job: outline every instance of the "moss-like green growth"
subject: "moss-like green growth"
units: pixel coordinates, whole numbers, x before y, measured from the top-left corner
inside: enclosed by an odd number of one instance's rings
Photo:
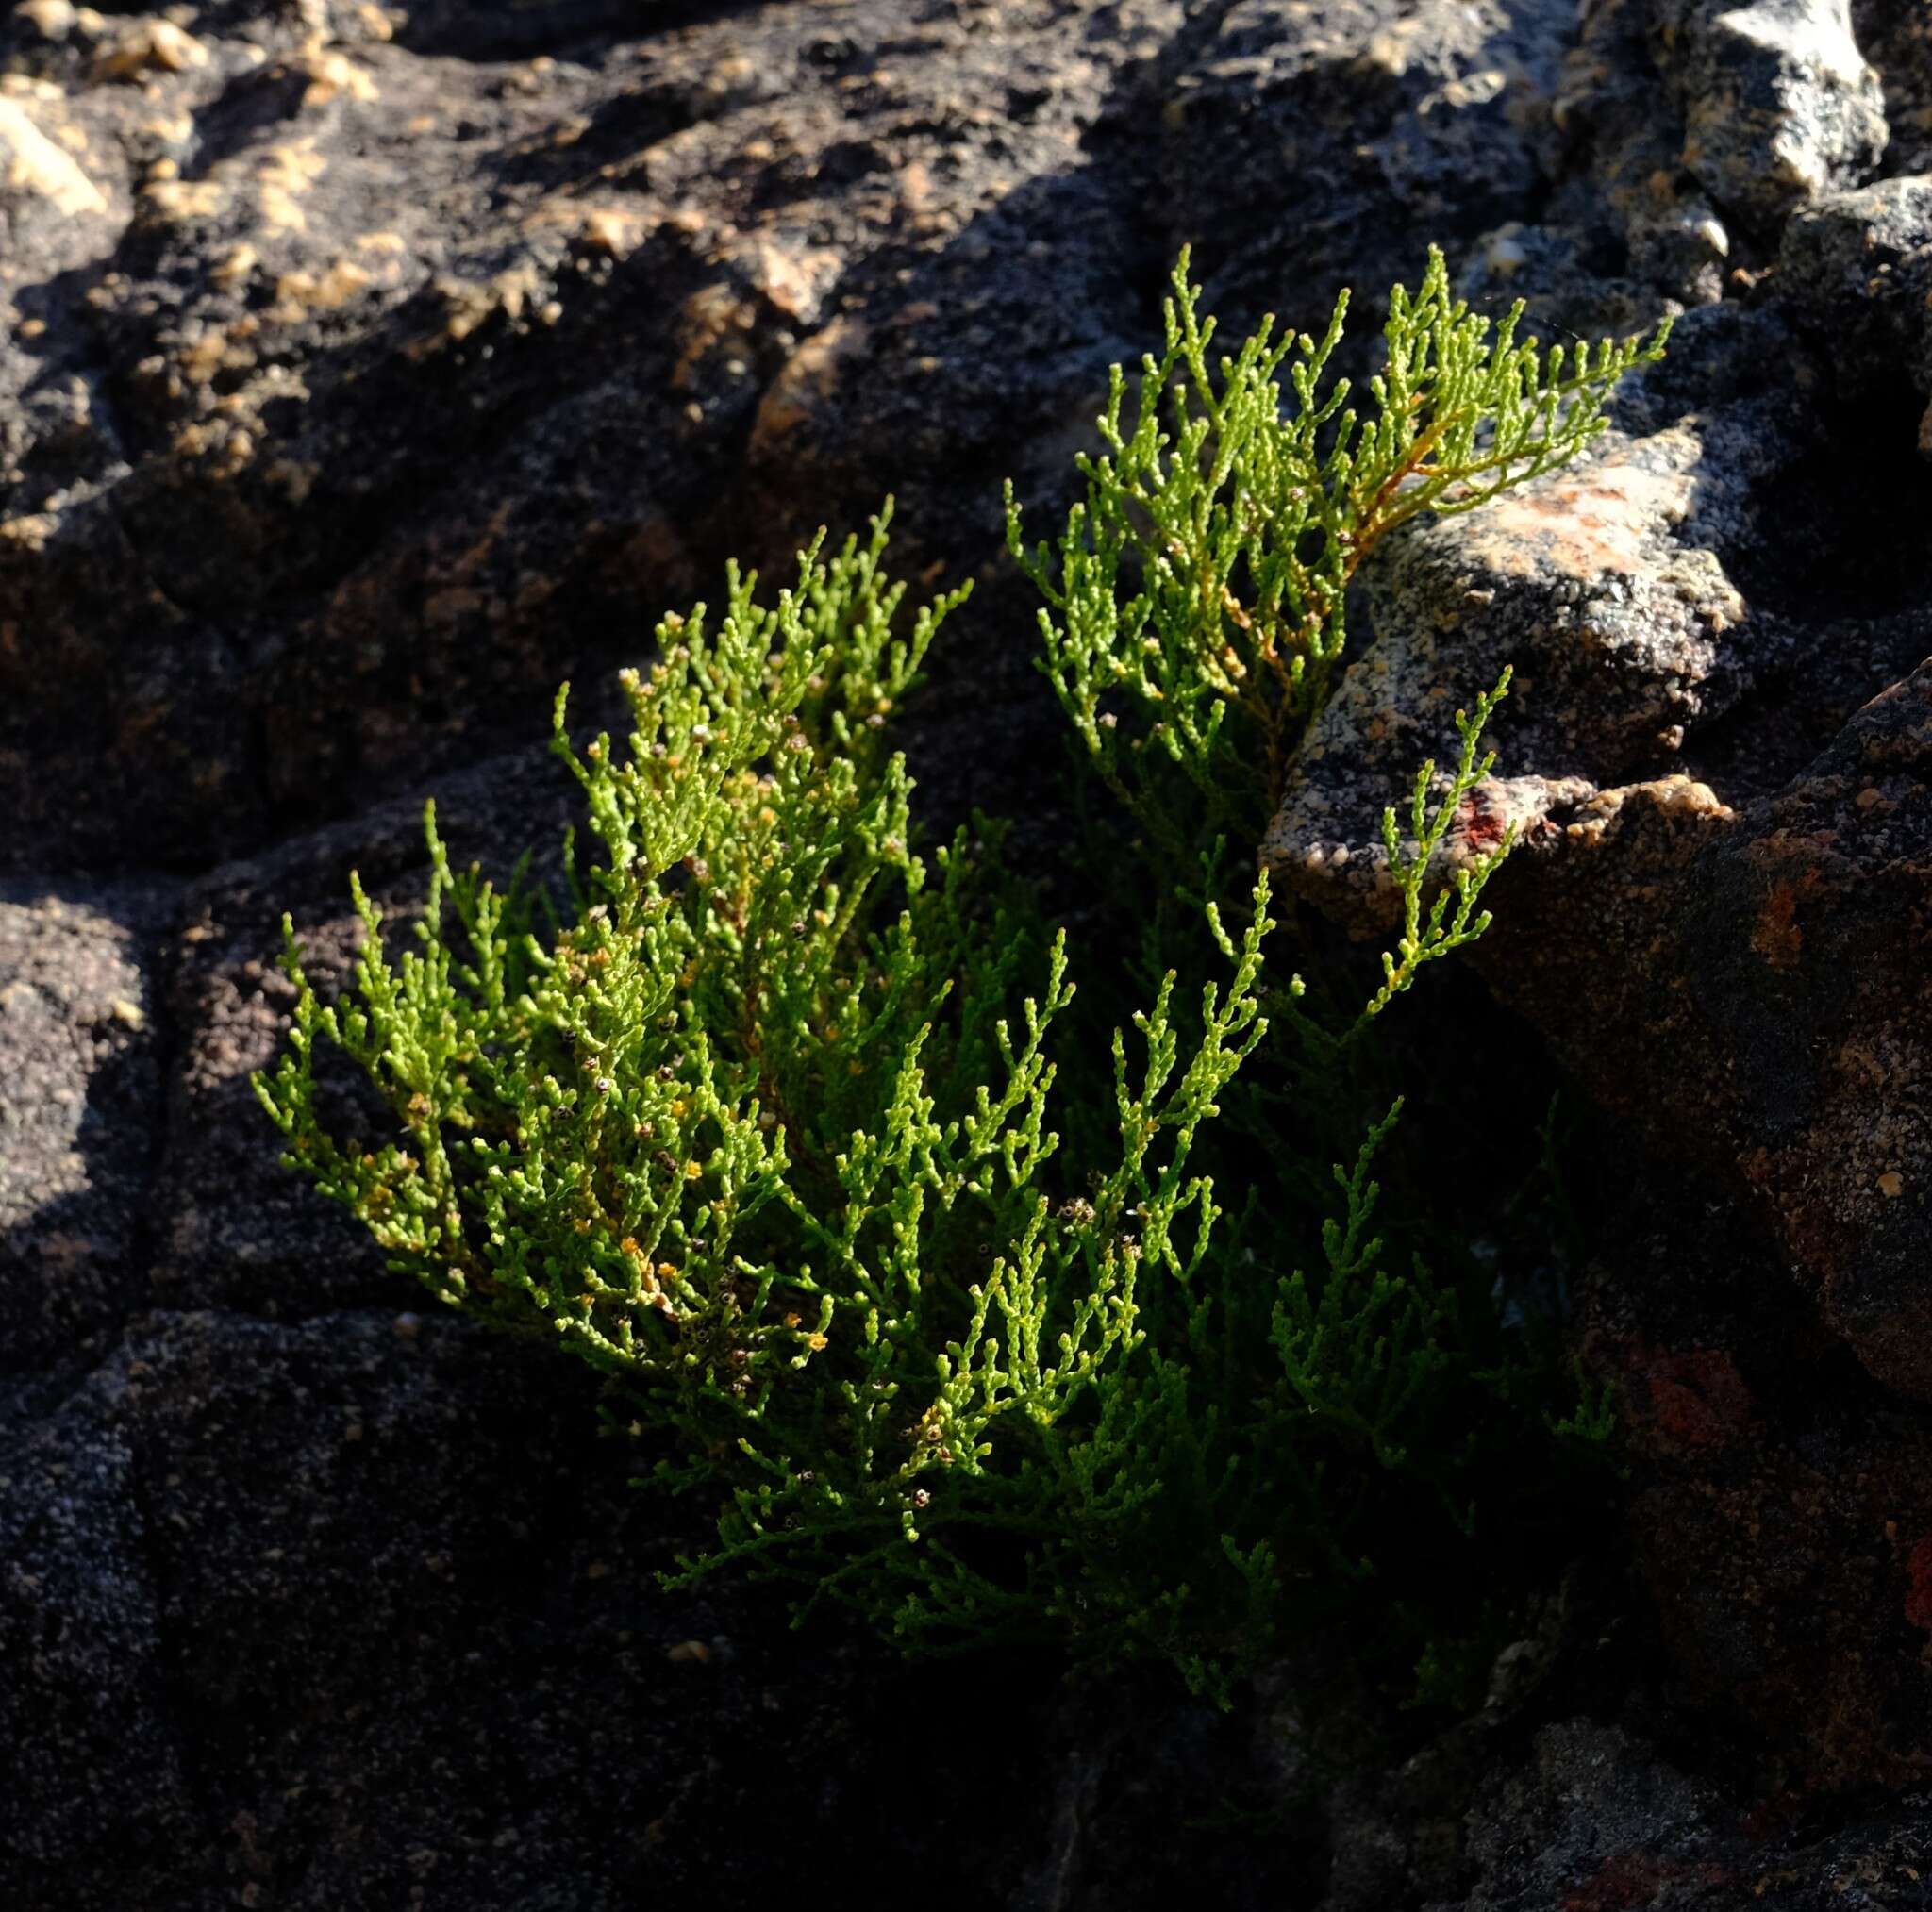
[[[601,1370],[665,1485],[715,1498],[718,1543],[688,1574],[741,1564],[856,1605],[924,1648],[1019,1638],[1062,1643],[1082,1659],[1158,1651],[1207,1690],[1347,1602],[1364,1575],[1464,1536],[1492,1460],[1602,1431],[1555,1420],[1547,1370],[1509,1350],[1483,1299],[1384,1254],[1374,1169],[1392,1109],[1309,1202],[1310,1161],[1271,1162],[1270,1110],[1330,1047],[1270,1040],[1264,997],[1298,1021],[1299,979],[1263,974],[1274,929],[1265,877],[1197,906],[1199,973],[1164,976],[1099,1058],[1058,1054],[1074,989],[1065,936],[1047,936],[999,869],[992,824],[922,854],[906,766],[883,734],[958,595],[901,619],[903,589],[884,579],[885,519],[867,543],[803,555],[796,584],[768,605],[734,572],[722,619],[667,617],[648,673],[625,673],[632,733],[572,747],[558,696],[555,746],[582,787],[593,851],[570,862],[567,901],[451,870],[430,814],[431,893],[409,949],[391,956],[376,908],[355,889],[368,935],[345,1000],[319,1001],[290,931],[286,965],[301,989],[288,1053],[256,1086],[295,1168],[362,1218],[396,1267],[465,1313],[546,1336]],[[1112,690],[1194,789],[1229,794],[1186,827],[1257,837],[1279,760],[1340,648],[1341,590],[1363,549],[1412,508],[1459,509],[1583,443],[1635,345],[1607,350],[1568,381],[1505,333],[1492,348],[1448,297],[1438,259],[1417,302],[1398,294],[1375,421],[1361,427],[1315,390],[1326,342],[1253,341],[1214,384],[1184,276],[1131,441],[1119,433],[1120,381],[1103,427],[1110,445],[1058,552],[1026,560],[1047,597],[1045,665],[1103,778],[1138,805],[1147,796],[1112,745]],[[1460,761],[1411,793],[1412,851],[1388,827],[1407,926],[1361,1017],[1376,1017],[1425,963],[1482,932],[1478,900],[1501,851],[1430,901],[1430,850],[1489,763],[1478,743],[1493,697],[1466,721]],[[317,1045],[335,1044],[363,1069],[389,1110],[377,1135],[338,1136],[317,1106]],[[1408,1585],[1389,1600],[1409,1661],[1442,1621]],[[1178,377],[1207,409],[1177,400],[1175,448],[1149,422]],[[1298,408],[1281,421],[1273,373],[1291,347]],[[1061,1061],[1083,1105],[1062,1121]]]

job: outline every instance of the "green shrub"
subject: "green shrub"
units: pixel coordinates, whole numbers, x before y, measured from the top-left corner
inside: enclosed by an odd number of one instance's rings
[[[723,617],[666,618],[650,671],[624,673],[634,729],[573,748],[558,695],[555,746],[581,785],[594,850],[569,862],[568,898],[451,870],[430,812],[431,891],[411,949],[391,958],[375,906],[355,887],[367,935],[348,996],[325,1006],[307,981],[291,927],[285,962],[300,991],[288,1053],[256,1086],[298,1170],[361,1217],[396,1268],[472,1316],[547,1335],[600,1370],[664,1485],[714,1497],[718,1544],[686,1574],[741,1565],[857,1606],[920,1648],[1046,1639],[1086,1659],[1158,1651],[1207,1690],[1350,1602],[1360,1579],[1466,1535],[1488,1475],[1602,1428],[1558,1418],[1549,1364],[1510,1347],[1483,1294],[1396,1262],[1375,1232],[1384,1115],[1310,1203],[1310,1168],[1272,1114],[1341,1042],[1285,1044],[1269,1022],[1304,1022],[1298,978],[1263,979],[1273,922],[1265,875],[1201,899],[1187,986],[1169,969],[1101,1057],[1067,1042],[1072,961],[1000,860],[991,823],[922,854],[906,765],[882,735],[961,591],[902,620],[903,588],[884,580],[885,517],[866,543],[803,555],[796,585],[769,605],[734,571]],[[1361,425],[1317,390],[1326,341],[1254,340],[1214,377],[1184,274],[1128,439],[1118,377],[1087,496],[1059,547],[1024,559],[1045,596],[1045,665],[1102,779],[1198,860],[1232,829],[1249,866],[1283,756],[1319,702],[1341,642],[1341,590],[1364,548],[1412,509],[1461,509],[1582,444],[1637,345],[1607,348],[1574,377],[1451,305],[1439,258],[1415,302],[1397,294],[1374,418]],[[1424,771],[1387,843],[1407,925],[1359,1020],[1365,1025],[1432,959],[1482,932],[1478,900],[1502,851],[1431,897],[1431,853],[1489,762],[1478,739],[1504,684],[1465,721],[1458,762]],[[387,1105],[379,1135],[339,1137],[317,1107],[316,1046],[345,1051]],[[1411,1662],[1454,1618],[1407,1586],[1387,1595],[1396,1648]],[[1121,714],[1191,791],[1193,810],[1117,748]],[[1273,374],[1291,349],[1296,407],[1282,422]]]

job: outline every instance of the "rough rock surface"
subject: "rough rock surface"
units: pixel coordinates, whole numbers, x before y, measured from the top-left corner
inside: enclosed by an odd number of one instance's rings
[[[30,0],[0,19],[0,1881],[26,1908],[733,1906],[834,1888],[854,1904],[1391,1907],[1912,1904],[1922,1805],[1870,1820],[1752,1814],[1753,1787],[1919,1782],[1932,1737],[1923,1651],[1932,1614],[1927,995],[1932,495],[1917,448],[1932,376],[1924,304],[1932,50],[1920,0],[820,0],[638,8],[625,0],[217,0],[160,15]],[[417,893],[426,788],[460,858],[551,840],[569,791],[533,738],[554,683],[634,656],[655,613],[898,493],[902,562],[982,580],[911,736],[938,809],[1026,807],[1051,722],[1024,662],[1027,611],[999,555],[998,477],[1047,503],[1186,239],[1230,328],[1273,306],[1296,324],[1415,270],[1423,238],[1443,242],[1477,299],[1528,298],[1539,328],[1627,331],[1688,303],[1671,359],[1629,393],[1600,457],[1482,519],[1417,529],[1365,579],[1357,658],[1277,827],[1274,855],[1323,908],[1374,927],[1379,806],[1506,660],[1519,665],[1500,764],[1459,844],[1520,824],[1485,972],[1669,1172],[1648,1234],[1603,1242],[1585,1348],[1629,1404],[1632,1524],[1670,1663],[1589,1603],[1510,1660],[1528,1688],[1391,1770],[1332,1777],[1364,1750],[1306,1744],[1294,1668],[1232,1721],[1137,1694],[1067,1703],[1043,1671],[994,1705],[736,1591],[667,1595],[650,1575],[680,1544],[565,1365],[413,1313],[353,1228],[284,1174],[247,1087],[287,1006],[273,959],[287,907],[324,970],[348,955],[347,871],[399,906]],[[1678,1687],[1756,1721],[1734,1762],[1675,1743]]]
[[[0,1077],[8,1086],[0,1109],[0,1305],[7,1330],[0,1346],[0,1375],[27,1372],[93,1344],[99,1332],[114,1327],[138,1299],[139,1267],[146,1250],[155,1161],[162,1133],[163,1058],[158,1050],[153,973],[171,898],[164,888],[69,882],[42,889],[13,883],[0,889]]]
[[[1721,296],[1727,259],[1764,244],[1792,209],[1829,189],[1860,183],[1876,167],[1889,139],[1883,85],[1854,35],[1844,0],[1588,0],[1579,10],[1579,38],[1554,107],[1554,121],[1570,152],[1573,169],[1566,197],[1574,209],[1600,204],[1621,225],[1637,273],[1688,302],[1711,302]],[[1872,10],[1889,24],[1905,9],[1895,0],[1877,0]]]
[[[1881,84],[1853,38],[1847,0],[1755,0],[1740,7],[1729,0],[1667,0],[1656,12],[1651,32],[1666,48],[1665,72],[1686,128],[1681,159],[1721,208],[1761,228],[1772,224],[1831,186],[1855,183],[1875,165],[1888,141]]]
[[[1541,1027],[1591,1092],[1633,1122],[1661,1159],[1690,1164],[1740,1199],[1715,1257],[1743,1256],[1796,1305],[1780,1331],[1863,1371],[1823,1404],[1795,1389],[1764,1405],[1739,1368],[1747,1336],[1735,1307],[1669,1335],[1671,1262],[1605,1270],[1621,1326],[1595,1355],[1635,1402],[1661,1396],[1690,1430],[1633,1515],[1680,1657],[1708,1689],[1749,1707],[1797,1766],[1838,1783],[1923,1771],[1932,1738],[1917,1623],[1924,1401],[1932,1398],[1932,1342],[1923,1286],[1932,1246],[1932,1031],[1925,980],[1932,951],[1932,480],[1925,464],[1927,181],[1910,174],[1834,188],[1824,166],[1789,201],[1780,233],[1768,205],[1756,209],[1759,269],[1734,272],[1724,299],[1685,314],[1666,364],[1631,390],[1594,456],[1480,515],[1416,528],[1364,584],[1368,642],[1289,788],[1267,854],[1295,887],[1367,936],[1391,921],[1380,809],[1421,757],[1444,754],[1451,716],[1514,662],[1518,682],[1494,731],[1499,765],[1457,823],[1444,862],[1461,862],[1514,830],[1522,848],[1491,890],[1498,923],[1474,957],[1497,993]],[[1514,232],[1468,265],[1476,291],[1512,274],[1544,324],[1634,309],[1630,277],[1590,278],[1578,229],[1559,224]],[[1606,205],[1623,205],[1628,153],[1602,141],[1594,160]],[[1847,123],[1779,92],[1792,141]],[[1597,8],[1568,84],[1612,45]],[[1629,226],[1631,278],[1671,282]],[[1886,77],[1898,98],[1916,99],[1922,68]],[[1910,58],[1924,39],[1894,17],[1891,46]],[[1640,57],[1670,58],[1668,33]],[[1598,96],[1617,99],[1614,61]]]
[[[1896,394],[1901,374],[1927,403],[1917,432],[1921,456],[1932,457],[1932,175],[1915,174],[1880,180],[1866,188],[1824,196],[1792,218],[1786,229],[1777,260],[1780,295],[1800,324],[1827,345],[1836,389],[1848,402],[1881,403]]]
[[[1545,1028],[1599,1096],[1751,1191],[1831,1321],[1881,1380],[1932,1396],[1932,1345],[1915,1291],[1932,1225],[1925,1076],[1932,1060],[1924,978],[1932,912],[1932,672],[1886,680],[1932,643],[1932,623],[1920,609],[1830,632],[1751,604],[1717,554],[1749,563],[1748,537],[1766,538],[1737,448],[1775,471],[1776,430],[1744,426],[1717,408],[1635,441],[1611,441],[1595,459],[1467,522],[1443,520],[1409,540],[1373,589],[1375,642],[1334,703],[1277,819],[1269,852],[1293,881],[1374,928],[1390,907],[1378,811],[1404,765],[1441,749],[1446,705],[1469,700],[1510,660],[1523,679],[1496,733],[1503,770],[1459,819],[1452,855],[1466,857],[1514,829],[1524,852],[1497,883],[1499,932],[1477,957],[1498,990]],[[1774,683],[1789,697],[1798,660],[1826,643],[1871,659],[1876,695],[1790,785],[1759,796],[1753,787],[1775,760],[1756,750],[1746,778],[1704,762],[1700,736],[1738,715],[1753,685]]]
[[[1886,94],[1886,113],[1890,138],[1886,158],[1887,170],[1899,174],[1922,173],[1932,165],[1932,54],[1928,54],[1928,42],[1932,42],[1932,16],[1911,0],[1853,0],[1853,20],[1856,41],[1880,73]]]
[[[1932,1874],[1932,1846],[1923,1797],[1904,1801],[1896,1816],[1854,1825],[1827,1838],[1807,1838],[1802,1829],[1745,1818],[1637,1739],[1585,1719],[1541,1729],[1522,1766],[1492,1778],[1471,1816],[1468,1843],[1479,1877],[1466,1896],[1430,1907],[1428,1912],[1523,1912],[1549,1906],[1586,1912],[1641,1906],[1656,1912],[1743,1912],[1764,1905],[1914,1907],[1924,1904],[1924,1884]]]
[[[1274,0],[1196,10],[1167,0],[671,8],[655,33],[624,37],[622,6],[458,8],[264,5],[209,10],[179,40],[99,16],[19,13],[0,32],[17,58],[1,122],[77,166],[103,209],[71,214],[80,185],[25,189],[1,272],[0,796],[23,823],[12,859],[192,863],[346,810],[352,790],[397,790],[517,726],[550,684],[625,656],[648,626],[639,608],[695,595],[731,552],[776,562],[822,518],[853,523],[896,488],[909,533],[969,570],[997,554],[997,474],[1058,473],[1116,358],[1138,351],[1151,291],[1178,241],[1224,222],[1228,151],[1255,165],[1245,226],[1217,238],[1271,300],[1289,234],[1309,319],[1344,278],[1413,270],[1414,228],[1470,236],[1534,190],[1533,125],[1566,14],[1558,0],[1468,8],[1357,0],[1322,17]]]
[[[1630,1190],[1629,1221],[1599,1258],[1586,1305],[1586,1358],[1618,1385],[1630,1440],[1632,1531],[1681,1675],[1711,1700],[1750,1709],[1756,1759],[1780,1782],[1925,1784],[1932,1687],[1924,1657],[1932,1543],[1932,1410],[1877,1388],[1787,1273],[1775,1244],[1702,1189],[1645,1169]]]

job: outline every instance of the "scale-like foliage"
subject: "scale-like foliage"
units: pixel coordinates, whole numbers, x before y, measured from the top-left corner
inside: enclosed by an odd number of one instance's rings
[[[568,897],[453,870],[429,811],[429,896],[408,949],[391,955],[378,908],[354,885],[366,939],[344,998],[322,1002],[289,927],[285,963],[299,990],[288,1054],[255,1085],[297,1169],[362,1219],[397,1268],[455,1308],[551,1338],[604,1372],[665,1485],[714,1496],[719,1541],[684,1574],[739,1564],[856,1605],[925,1648],[1017,1638],[1060,1640],[1087,1657],[1162,1651],[1204,1689],[1342,1603],[1389,1541],[1402,1555],[1467,1530],[1476,1421],[1493,1405],[1508,1443],[1553,1422],[1455,1286],[1389,1266],[1374,1170],[1393,1109],[1313,1202],[1307,1161],[1272,1162],[1264,1109],[1301,1092],[1290,1060],[1266,1044],[1270,997],[1297,1016],[1298,979],[1263,977],[1272,921],[1265,876],[1197,910],[1205,977],[1166,977],[1112,1039],[1110,1071],[1063,1048],[1074,989],[1065,937],[1041,934],[996,868],[992,824],[921,855],[906,764],[882,735],[960,591],[901,622],[904,589],[883,577],[884,516],[867,543],[803,554],[796,586],[761,605],[755,577],[731,572],[723,617],[665,618],[649,672],[625,673],[631,734],[573,744],[558,694],[554,746],[581,787],[591,848],[567,844]],[[1315,388],[1334,341],[1252,340],[1214,386],[1184,272],[1131,440],[1122,437],[1117,377],[1101,459],[1058,557],[1027,560],[1048,599],[1046,667],[1103,773],[1127,796],[1108,697],[1124,685],[1168,756],[1257,834],[1273,764],[1340,649],[1341,590],[1361,551],[1416,508],[1460,509],[1581,444],[1633,346],[1605,350],[1567,376],[1449,303],[1439,258],[1416,302],[1398,292],[1375,420],[1362,426]],[[1476,902],[1503,850],[1429,898],[1429,859],[1457,807],[1491,765],[1478,741],[1504,684],[1468,718],[1444,793],[1425,765],[1409,806],[1413,851],[1387,821],[1406,927],[1360,1019],[1374,1020],[1425,964],[1482,933]],[[362,1138],[331,1127],[314,1072],[324,1044],[360,1066],[386,1112]],[[1274,374],[1291,351],[1299,413],[1281,423]],[[1061,1062],[1091,1104],[1063,1122]],[[1155,424],[1165,391],[1175,411],[1174,451]]]
[[[1155,840],[1158,853],[1189,865],[1202,841],[1219,834],[1251,843],[1265,830],[1290,760],[1324,699],[1343,647],[1345,590],[1361,563],[1392,530],[1422,513],[1463,513],[1571,458],[1604,427],[1604,404],[1623,374],[1660,357],[1669,331],[1568,351],[1518,337],[1520,304],[1498,325],[1452,296],[1443,255],[1433,248],[1420,291],[1391,291],[1383,369],[1369,380],[1366,414],[1350,406],[1350,382],[1328,375],[1349,306],[1343,293],[1322,338],[1276,330],[1272,317],[1230,357],[1210,357],[1215,321],[1202,316],[1184,251],[1174,274],[1162,355],[1144,358],[1129,421],[1127,377],[1116,365],[1100,429],[1106,452],[1077,460],[1087,486],[1057,545],[1027,546],[1011,486],[1007,489],[1008,544],[1045,599],[1039,620],[1046,670],[1092,765]]]
[[[868,723],[904,691],[952,599],[923,611],[908,642],[885,640],[898,590],[880,595],[881,524],[868,552],[803,559],[800,586],[762,611],[742,578],[714,636],[702,610],[661,628],[662,661],[627,684],[636,727],[622,752],[605,735],[575,751],[556,710],[556,747],[579,779],[601,856],[579,878],[578,915],[545,941],[523,891],[452,872],[430,813],[431,888],[413,950],[390,960],[375,906],[355,889],[367,932],[349,1002],[325,1006],[307,981],[291,931],[285,961],[300,989],[289,1055],[257,1087],[298,1166],[364,1220],[394,1262],[447,1303],[544,1331],[629,1386],[637,1420],[675,1437],[666,1476],[724,1486],[720,1559],[749,1559],[894,1611],[912,1631],[1065,1626],[1030,1566],[1009,1586],[1008,1555],[1091,1548],[1155,1493],[1153,1425],[1172,1405],[1113,1385],[1141,1345],[1136,1291],[1146,1280],[1187,1281],[1206,1255],[1217,1213],[1208,1183],[1188,1170],[1196,1132],[1264,1030],[1256,1006],[1266,884],[1225,984],[1207,983],[1185,1051],[1171,1018],[1173,978],[1114,1053],[1117,1152],[1065,1200],[1052,1198],[1051,1024],[1072,995],[1062,938],[1039,952],[1041,991],[1011,1005],[1023,943],[975,907],[965,838],[927,866],[910,848],[905,762],[875,748]],[[406,1142],[338,1141],[319,1120],[312,1063],[318,1040],[337,1043],[368,1072]]]

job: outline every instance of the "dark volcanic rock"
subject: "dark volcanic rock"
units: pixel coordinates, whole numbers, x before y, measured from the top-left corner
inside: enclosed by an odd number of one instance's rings
[[[1478,791],[1457,831],[1457,855],[1473,854],[1514,825],[1525,846],[1495,886],[1499,925],[1477,957],[1495,989],[1537,1020],[1596,1093],[1647,1128],[1672,1155],[1698,1161],[1750,1194],[1829,1321],[1880,1381],[1932,1399],[1932,1320],[1925,1315],[1922,1275],[1932,1233],[1932,1029],[1924,983],[1932,916],[1932,665],[1874,697],[1826,752],[1784,790],[1739,811],[1684,773],[1599,790],[1564,753],[1565,737],[1524,724],[1517,747],[1561,773],[1503,778]],[[1388,886],[1370,840],[1317,836],[1341,801],[1320,785],[1292,794],[1273,840],[1278,865],[1304,890],[1341,899],[1373,929]]]
[[[1155,205],[1172,244],[1211,237],[1215,257],[1208,291],[1216,303],[1281,309],[1293,324],[1319,327],[1338,290],[1352,284],[1364,298],[1358,324],[1391,282],[1417,275],[1419,234],[1447,244],[1515,215],[1539,191],[1541,152],[1548,138],[1549,100],[1574,17],[1566,0],[1518,0],[1518,4],[1375,4],[1358,8],[1309,8],[1291,0],[1240,0],[1208,14],[1214,24],[1174,65],[1160,112],[1160,172]]]
[[[0,1717],[11,1747],[34,1749],[10,1784],[6,1843],[9,1903],[46,1912],[114,1907],[497,1905],[742,1904],[832,1864],[724,1831],[769,1813],[836,1827],[851,1758],[864,1759],[869,1657],[825,1642],[798,1647],[771,1608],[656,1594],[651,1576],[688,1529],[625,1487],[625,1456],[596,1439],[591,1401],[548,1352],[478,1338],[457,1325],[387,1312],[324,1315],[296,1327],[199,1313],[139,1321],[108,1361],[0,1458]]]
[[[1895,401],[1901,375],[1923,397],[1932,401],[1932,176],[1915,175],[1890,178],[1857,191],[1826,196],[1790,220],[1779,252],[1776,291],[1781,303],[1825,341],[1835,380],[1846,403],[1887,407]],[[1932,402],[1918,424],[1920,455],[1932,458]]]
[[[27,1372],[59,1358],[100,1330],[112,1328],[144,1294],[154,1167],[162,1133],[162,1058],[157,1038],[154,972],[170,897],[161,886],[67,884],[42,889],[14,883],[0,889],[0,1375]]]
[[[1174,245],[1196,237],[1224,291],[1311,322],[1345,280],[1374,287],[1419,267],[1418,226],[1446,242],[1512,212],[1535,188],[1535,127],[1564,25],[1558,0],[1473,8],[1363,0],[1311,17],[1298,6],[842,4],[664,9],[641,36],[634,10],[607,5],[414,8],[399,29],[376,8],[237,4],[198,15],[192,35],[118,21],[48,34],[18,15],[8,30],[25,78],[0,104],[0,139],[25,144],[0,294],[23,323],[0,352],[0,789],[20,824],[12,862],[205,861],[509,740],[551,684],[636,650],[655,611],[709,587],[728,552],[772,564],[821,522],[852,527],[896,488],[917,562],[977,570],[998,556],[997,476],[1063,483],[1066,441],[1091,422],[1111,360],[1135,355]]]
[[[225,866],[185,889],[168,1005],[181,1033],[168,1133],[154,1189],[156,1298],[169,1306],[224,1306],[287,1317],[390,1300],[406,1305],[364,1229],[280,1165],[277,1150],[261,1146],[264,1117],[248,1077],[275,1061],[294,999],[294,988],[279,968],[284,913],[292,918],[308,972],[321,989],[341,989],[364,933],[349,899],[352,870],[401,936],[428,882],[422,798],[406,796],[249,862]],[[439,830],[458,868],[481,861],[500,881],[525,849],[542,856],[538,871],[554,868],[576,789],[546,747],[539,747],[476,766],[438,787]],[[326,1078],[346,1107],[374,1124],[382,1114],[362,1105],[360,1080],[344,1067]]]
[[[1470,1816],[1470,1849],[1477,1878],[1468,1895],[1452,1903],[1462,1912],[1616,1912],[1640,1905],[1655,1912],[1805,1912],[1834,1905],[1916,1907],[1925,1904],[1924,1882],[1932,1873],[1932,1838],[1924,1798],[1905,1802],[1896,1814],[1822,1838],[1767,1814],[1744,1816],[1641,1741],[1580,1718],[1541,1730],[1528,1759],[1493,1778]],[[1426,1912],[1452,1912],[1446,1902]]]
[[[1592,0],[1579,11],[1579,40],[1555,104],[1554,118],[1572,156],[1624,234],[1636,270],[1683,299],[1702,303],[1718,299],[1734,245],[1752,250],[1767,242],[1795,208],[1834,188],[1860,183],[1875,169],[1889,138],[1882,86],[1853,36],[1846,0]]]
[[[1646,1172],[1590,1284],[1584,1346],[1591,1367],[1617,1388],[1628,1436],[1631,1529],[1678,1663],[1707,1703],[1748,1708],[1755,1729],[1745,1758],[1774,1788],[1798,1779],[1923,1785],[1932,1766],[1932,1678],[1924,1659],[1932,1511],[1932,1409],[1875,1388],[1790,1277],[1774,1244],[1683,1177]]]
[[[1886,96],[1886,111],[1891,136],[1886,161],[1889,171],[1918,174],[1932,167],[1932,15],[1915,0],[1853,0],[1852,14],[1857,42],[1880,74]]]

